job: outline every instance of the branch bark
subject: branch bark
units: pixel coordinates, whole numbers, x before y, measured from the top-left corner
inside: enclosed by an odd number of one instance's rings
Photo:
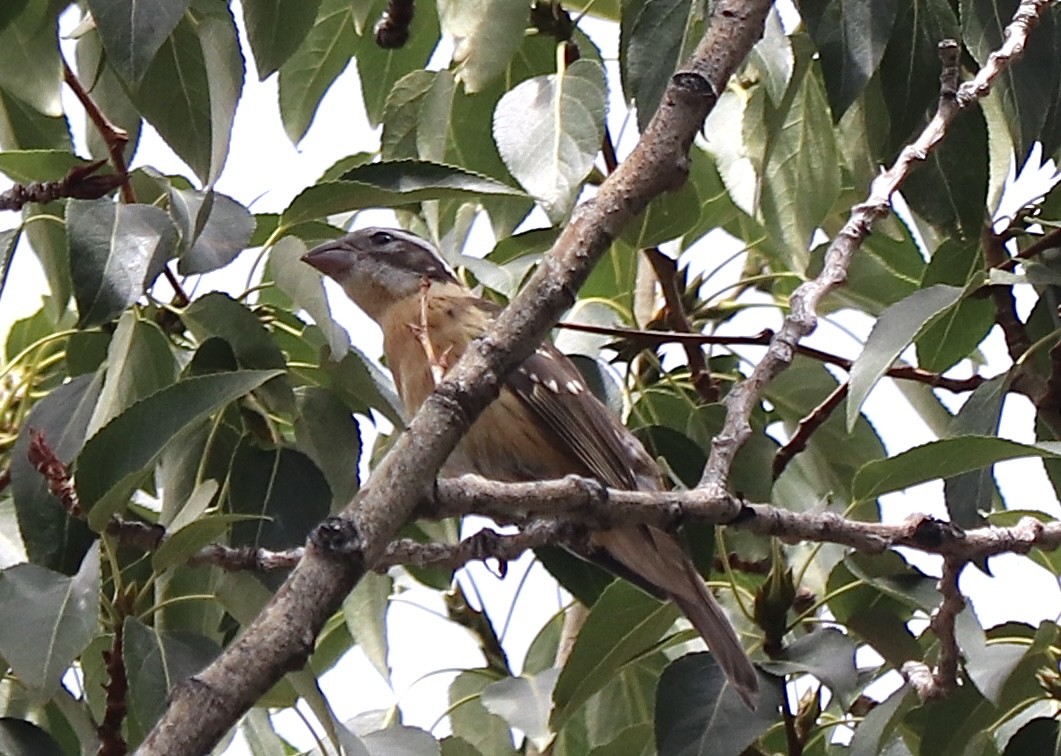
[[[302,667],[323,624],[366,571],[382,557],[389,542],[430,489],[438,470],[476,416],[497,396],[504,377],[538,345],[574,297],[592,267],[622,228],[657,195],[681,186],[688,171],[688,149],[729,78],[761,35],[771,3],[766,0],[722,0],[714,5],[710,24],[695,53],[671,79],[659,108],[632,154],[601,186],[596,196],[577,208],[571,220],[526,287],[483,338],[463,358],[429,398],[373,474],[373,480],[342,513],[359,536],[359,553],[352,557],[327,549],[330,529],[342,529],[342,524],[326,523],[307,547],[305,557],[263,611],[211,665],[172,690],[167,708],[140,748],[143,754],[197,754],[207,752],[254,702],[288,671]]]

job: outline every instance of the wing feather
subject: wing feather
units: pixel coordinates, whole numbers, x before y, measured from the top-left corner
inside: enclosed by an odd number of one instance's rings
[[[508,386],[532,411],[534,415],[587,470],[592,475],[610,487],[622,489],[656,489],[660,487],[658,472],[654,462],[636,439],[591,392],[575,365],[551,344],[543,344],[509,377]]]

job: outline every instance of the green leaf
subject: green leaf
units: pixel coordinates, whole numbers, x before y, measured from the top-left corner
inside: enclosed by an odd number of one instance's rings
[[[889,752],[888,745],[893,742],[899,743],[901,748],[905,748],[902,733],[901,722],[910,709],[916,705],[917,699],[911,687],[903,686],[873,708],[869,712],[855,730],[851,743],[850,756],[875,756]]]
[[[422,121],[421,114],[425,101],[431,91],[438,86],[437,82],[442,72],[417,70],[409,73],[397,81],[391,90],[386,100],[383,116],[383,128],[381,138],[381,156],[384,160],[413,159],[420,157],[418,142],[421,125],[428,126]],[[449,82],[455,82],[454,75],[450,74],[446,77],[447,90]],[[455,92],[451,97],[456,98]],[[447,128],[451,125],[447,121]]]
[[[1022,55],[1002,70],[992,87],[1000,99],[1016,154],[1017,165],[1023,164],[1035,141],[1041,139],[1046,119],[1057,96],[1061,82],[1061,62],[1058,58],[1057,16],[1048,10],[1040,15],[1030,33]],[[990,54],[1003,45],[1003,29],[1011,22],[1018,5],[1015,0],[964,0],[960,3],[963,39],[979,66],[984,67]]]
[[[116,204],[108,200],[83,201],[70,199],[68,203],[67,227],[71,272],[79,314],[79,326],[85,328],[109,321],[138,299],[151,284],[173,252],[177,234],[167,215],[161,209],[148,205]]]
[[[482,669],[468,669],[458,674],[449,686],[450,718],[453,734],[464,739],[483,754],[514,754],[511,731],[507,722],[503,719],[488,712],[483,705],[480,699],[481,692],[496,680],[496,674]]]
[[[276,71],[289,59],[313,27],[321,0],[245,0],[242,4],[244,19],[249,43],[257,65],[259,79],[263,80]]]
[[[663,672],[657,693],[655,717],[656,748],[660,754],[739,754],[774,723],[781,703],[782,681],[770,679],[768,684],[761,684],[759,704],[753,713],[748,710],[711,656],[706,653],[692,653],[675,660]],[[760,676],[761,683],[768,682]]]
[[[128,84],[135,86],[144,76],[159,50],[181,19],[190,4],[190,0],[134,0],[87,0],[88,7],[91,12],[110,63]]]
[[[401,754],[405,756],[438,756],[440,752],[440,745],[430,733],[418,728],[407,726],[397,725],[384,728],[363,735],[360,739],[369,754]],[[347,753],[351,752],[349,748],[345,748]]]
[[[3,63],[0,67],[0,87],[46,116],[57,117],[63,114],[60,93],[62,74],[57,34],[58,28],[57,10],[49,0],[28,0],[18,14],[0,30],[0,50],[4,50]]]
[[[556,613],[545,623],[531,642],[522,665],[524,674],[535,674],[555,666],[558,651],[563,631],[564,620],[567,610],[561,610]]]
[[[996,437],[963,436],[934,441],[911,449],[888,459],[871,462],[861,469],[854,480],[854,493],[858,499],[874,498],[889,492],[903,489],[931,480],[948,477],[975,470],[1009,459],[1032,457],[1055,459],[1061,458],[1061,442],[1043,442],[1039,444],[1024,444]]]
[[[241,442],[233,458],[227,484],[230,509],[234,513],[255,516],[250,520],[235,524],[232,529],[231,541],[233,545],[245,545],[276,550],[290,548],[302,543],[311,529],[329,514],[332,496],[327,481],[308,456],[296,450],[285,447],[267,450],[255,448],[246,436]],[[284,576],[269,575],[278,578],[281,583]]]
[[[118,74],[105,54],[98,30],[94,29],[86,32],[78,38],[76,46],[77,71],[82,81],[92,81],[91,94],[93,100],[107,119],[113,124],[127,133],[128,139],[121,150],[128,165],[135,154],[141,132],[142,118],[130,99],[127,90]],[[95,159],[110,159],[110,147],[86,112],[84,119],[86,139],[89,152]]]
[[[500,195],[523,196],[519,190],[485,176],[455,167],[423,161],[402,160],[367,164],[343,174],[342,180],[320,183],[305,190],[294,199],[282,216],[282,223],[284,227],[345,212],[372,207],[396,207],[426,200],[459,197],[473,199],[482,195]]]
[[[66,203],[55,202],[44,205],[30,204],[22,209],[24,232],[45,273],[51,295],[45,302],[45,309],[53,322],[60,322],[65,316],[72,291],[71,271],[67,224],[52,222],[50,217],[65,217],[67,205],[75,201],[70,199]]]
[[[429,2],[417,5],[411,37],[400,49],[383,49],[375,42],[373,30],[369,28],[363,32],[358,45],[356,59],[361,78],[361,86],[366,114],[372,127],[378,125],[384,118],[384,111],[396,83],[409,73],[426,68],[440,38],[440,26],[437,3]],[[383,8],[382,3],[377,3],[374,8]]]
[[[129,724],[134,735],[130,744],[133,746],[148,733],[166,709],[169,693],[175,685],[200,671],[217,656],[220,650],[214,642],[204,637],[187,634],[169,634],[144,624],[133,616],[124,620],[122,656],[129,684]]]
[[[681,236],[695,227],[700,219],[702,202],[694,182],[688,181],[677,191],[664,194],[651,201],[645,210],[623,228],[620,238],[635,249],[642,249],[659,245]]]
[[[551,221],[558,223],[567,216],[581,188],[581,182],[589,173],[602,142],[606,109],[606,94],[602,67],[595,62],[578,60],[560,74],[536,77],[521,83],[502,97],[495,110],[493,132],[501,157],[511,173],[529,193],[541,202]]]
[[[0,719],[0,751],[7,756],[35,756],[41,754],[62,753],[63,748],[47,731],[28,721],[6,716]]]
[[[89,524],[98,530],[124,505],[137,484],[158,460],[164,449],[184,432],[225,405],[244,395],[282,372],[278,370],[247,370],[186,378],[134,404],[89,439],[77,458],[76,484],[81,503],[89,512]]]
[[[54,181],[61,179],[74,167],[85,165],[89,162],[67,150],[30,149],[32,150],[11,150],[0,153],[0,171],[16,182],[24,183]]]
[[[387,636],[386,618],[391,595],[394,589],[394,580],[389,576],[369,572],[365,574],[345,600],[342,608],[343,616],[351,634],[370,662],[388,684],[392,686],[391,671],[388,659],[389,647]]]
[[[22,100],[0,88],[0,149],[57,149],[69,151],[73,149],[68,122],[65,115],[49,116],[41,113]]]
[[[896,152],[924,123],[929,109],[938,102],[940,63],[937,44],[944,39],[958,39],[959,25],[950,0],[899,0],[891,37],[879,66],[878,73],[891,125],[884,155],[876,156],[882,160],[891,160]]]
[[[171,522],[166,525],[167,537],[152,556],[152,566],[156,572],[185,563],[190,557],[206,545],[223,540],[231,524],[249,519],[239,515],[206,514],[207,509],[213,501],[220,487],[216,480],[206,479],[199,484]]]
[[[457,64],[458,75],[468,92],[478,92],[504,71],[521,43],[529,20],[528,5],[522,0],[440,0],[439,9],[442,31],[454,40],[453,62]]]
[[[812,236],[827,214],[840,191],[840,159],[823,86],[813,65],[804,59],[793,77],[779,112],[770,114],[765,156],[763,160],[759,202],[764,225],[789,270],[802,273],[807,267]],[[744,128],[762,128],[745,120]]]
[[[970,108],[949,125],[947,137],[929,155],[926,161],[905,180],[901,191],[914,211],[944,234],[977,243],[987,216],[985,206],[988,188],[988,131],[983,112],[978,108]]]
[[[84,522],[70,517],[57,498],[49,492],[47,482],[29,462],[28,451],[32,429],[42,432],[49,446],[61,461],[68,464],[78,455],[85,441],[87,427],[99,397],[103,381],[102,374],[86,374],[74,378],[56,388],[35,404],[23,423],[11,454],[11,489],[20,532],[30,561],[37,565],[69,574],[74,573],[94,538]]]
[[[693,21],[703,13],[703,7],[688,0],[653,0],[642,4],[632,24],[624,24],[621,31],[620,52],[622,86],[627,100],[636,103],[639,130],[643,131],[659,105],[664,91],[681,59],[685,40]],[[628,11],[624,11],[624,19]]]
[[[221,338],[230,345],[240,367],[254,369],[286,369],[286,361],[284,355],[257,315],[243,304],[220,292],[213,292],[196,300],[183,312],[182,319],[191,334],[202,343],[213,337]],[[293,406],[293,394],[286,379],[271,381],[261,388],[262,397],[270,407],[283,411],[289,411]]]
[[[942,373],[970,354],[983,340],[994,325],[994,307],[987,298],[964,297],[937,317],[931,325],[917,336],[915,343],[919,366],[929,371]],[[978,243],[961,243],[947,239],[936,249],[922,279],[921,289],[940,283],[963,287],[981,282],[984,277],[983,263]]]
[[[385,117],[384,156],[388,159],[410,157],[453,165],[508,182],[509,174],[493,141],[481,139],[481,135],[491,129],[495,107],[506,90],[499,81],[482,92],[470,94],[462,90],[451,71],[431,72],[417,71],[402,80],[406,86],[388,97]],[[497,237],[506,236],[533,206],[530,200],[500,197],[484,199],[481,204],[489,214]],[[428,222],[438,224],[437,236],[443,237],[456,222],[456,217],[465,203],[460,197],[430,209],[435,215]],[[531,44],[529,38],[521,50],[521,57]],[[516,58],[506,79],[512,76],[511,70],[523,58]]]
[[[944,495],[947,509],[952,521],[960,527],[967,528],[983,524],[982,512],[991,512],[998,491],[990,466],[944,479]],[[993,436],[997,434],[1004,400],[1010,388],[1013,375],[1011,371],[988,381],[975,389],[952,420],[947,435],[954,438],[969,435]]]
[[[441,739],[440,744],[440,756],[484,756],[484,754],[467,741],[462,738],[452,736],[448,736]]]
[[[880,63],[890,39],[896,16],[899,0],[803,0],[799,6],[801,15],[818,49],[825,86],[834,120],[838,121],[848,108],[862,93]]]
[[[13,254],[16,247],[22,231],[22,226],[16,228],[0,231],[0,295],[1,297],[6,285],[8,276],[13,259]]]
[[[1061,726],[1058,721],[1050,717],[1039,716],[1025,723],[1010,739],[1006,745],[1003,756],[1030,756],[1034,754],[1052,754],[1057,752],[1061,746]]]
[[[178,264],[178,271],[182,276],[208,272],[228,265],[241,252],[248,247],[255,225],[254,218],[245,207],[228,196],[214,192],[201,192],[193,190],[183,190],[173,187],[170,192],[170,213],[181,234],[180,254]]]
[[[58,691],[63,674],[96,634],[99,619],[100,557],[98,542],[87,552],[76,575],[69,577],[28,563],[13,566],[0,573],[0,612],[8,618],[18,617],[20,621],[0,623],[0,653],[35,699],[47,700]]]
[[[903,350],[942,312],[956,303],[964,292],[961,288],[944,285],[935,285],[925,289],[919,290],[884,311],[873,327],[862,352],[856,360],[850,372],[850,390],[847,400],[847,427],[852,429],[859,416],[861,408],[871,389],[890,367]]]
[[[296,396],[296,414],[294,422],[295,435],[301,450],[307,454],[324,474],[332,492],[331,512],[338,511],[351,501],[359,486],[359,461],[361,453],[361,438],[358,424],[351,415],[348,407],[333,393],[320,387],[308,386],[298,389]]]
[[[201,342],[211,337],[219,337],[228,342],[241,366],[258,369],[284,368],[286,364],[283,355],[256,314],[252,312],[242,303],[221,292],[213,292],[198,299],[188,306],[182,317],[192,335]]]
[[[970,679],[984,697],[997,707],[1005,706],[1004,690],[1014,673],[1028,657],[1037,655],[1038,649],[1028,643],[1030,632],[1019,635],[1008,642],[1006,635],[992,637],[992,643],[988,645],[986,636],[975,615],[968,608],[957,615],[957,639],[965,660],[965,670]],[[1020,629],[1031,631],[1026,626]]]
[[[534,675],[506,678],[490,684],[482,691],[481,700],[484,707],[491,713],[503,718],[512,726],[521,731],[540,748],[545,748],[551,740],[551,731],[549,727],[549,716],[553,706],[552,695],[560,670],[556,668],[551,668]]]
[[[166,142],[205,183],[212,183],[220,173],[227,156],[235,107],[241,94],[244,69],[234,21],[224,0],[197,0],[165,41],[131,97],[143,116],[155,127]]]
[[[578,708],[613,678],[615,674],[654,645],[673,624],[679,612],[671,602],[661,603],[625,581],[617,580],[607,587],[593,606],[580,631],[554,689],[553,698],[555,705],[551,718],[552,727],[558,731]]]
[[[949,756],[970,753],[997,754],[987,736],[997,721],[1000,713],[992,704],[982,697],[974,685],[960,685],[943,699],[930,705],[924,705],[910,712],[904,723],[921,736],[920,745],[921,752]]]
[[[349,62],[357,47],[357,40],[353,18],[354,7],[345,0],[323,0],[311,28],[300,39],[298,47],[279,68],[279,103],[282,122],[289,139],[296,144],[304,137],[309,128],[324,95]]]
[[[617,735],[608,742],[589,751],[589,756],[651,756],[654,751],[653,729],[651,723],[642,723],[621,729]]]
[[[106,377],[100,397],[85,435],[90,437],[111,420],[134,403],[174,382],[177,371],[177,364],[167,338],[155,324],[142,320],[134,312],[126,312],[119,321],[108,348]]]
[[[767,662],[764,667],[781,676],[798,673],[812,674],[830,688],[835,695],[846,697],[856,689],[858,684],[858,671],[855,664],[855,656],[858,645],[852,638],[834,628],[823,628],[797,639],[785,647],[781,656],[774,662]]]
[[[398,427],[404,427],[400,400],[395,391],[393,381],[388,373],[374,364],[361,352],[352,346],[343,359],[337,362],[330,360],[323,362],[319,382],[330,389],[338,396],[354,411],[370,416],[370,409],[377,409],[390,421]]]
[[[332,359],[340,360],[350,348],[349,333],[333,318],[320,274],[301,260],[308,248],[298,237],[288,236],[280,240],[271,250],[269,256],[269,268],[278,286],[290,297],[296,306],[305,310],[324,334],[329,346]]]
[[[937,581],[912,568],[894,551],[879,556],[849,555],[833,567],[826,582],[826,592],[830,597],[828,605],[836,620],[844,625],[853,636],[869,645],[890,664],[896,667],[911,659],[921,659],[924,653],[906,624],[917,610],[929,611],[938,600]]]
[[[617,581],[616,577],[603,568],[576,556],[563,548],[546,546],[535,549],[535,556],[542,565],[557,581],[562,587],[587,606],[592,606],[608,586]]]

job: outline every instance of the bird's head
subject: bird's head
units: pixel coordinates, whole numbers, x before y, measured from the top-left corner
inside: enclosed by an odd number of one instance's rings
[[[372,227],[358,230],[338,239],[318,245],[303,256],[302,260],[337,281],[352,300],[373,319],[379,321],[389,307],[396,302],[418,294],[425,282],[458,284],[457,280],[431,244],[415,235],[399,229]]]

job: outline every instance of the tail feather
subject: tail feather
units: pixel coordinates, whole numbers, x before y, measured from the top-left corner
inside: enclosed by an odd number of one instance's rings
[[[676,540],[662,531],[651,527],[617,529],[595,534],[594,543],[606,551],[609,556],[675,602],[703,638],[716,660],[746,705],[755,710],[759,697],[759,683],[757,674],[726,615]]]

